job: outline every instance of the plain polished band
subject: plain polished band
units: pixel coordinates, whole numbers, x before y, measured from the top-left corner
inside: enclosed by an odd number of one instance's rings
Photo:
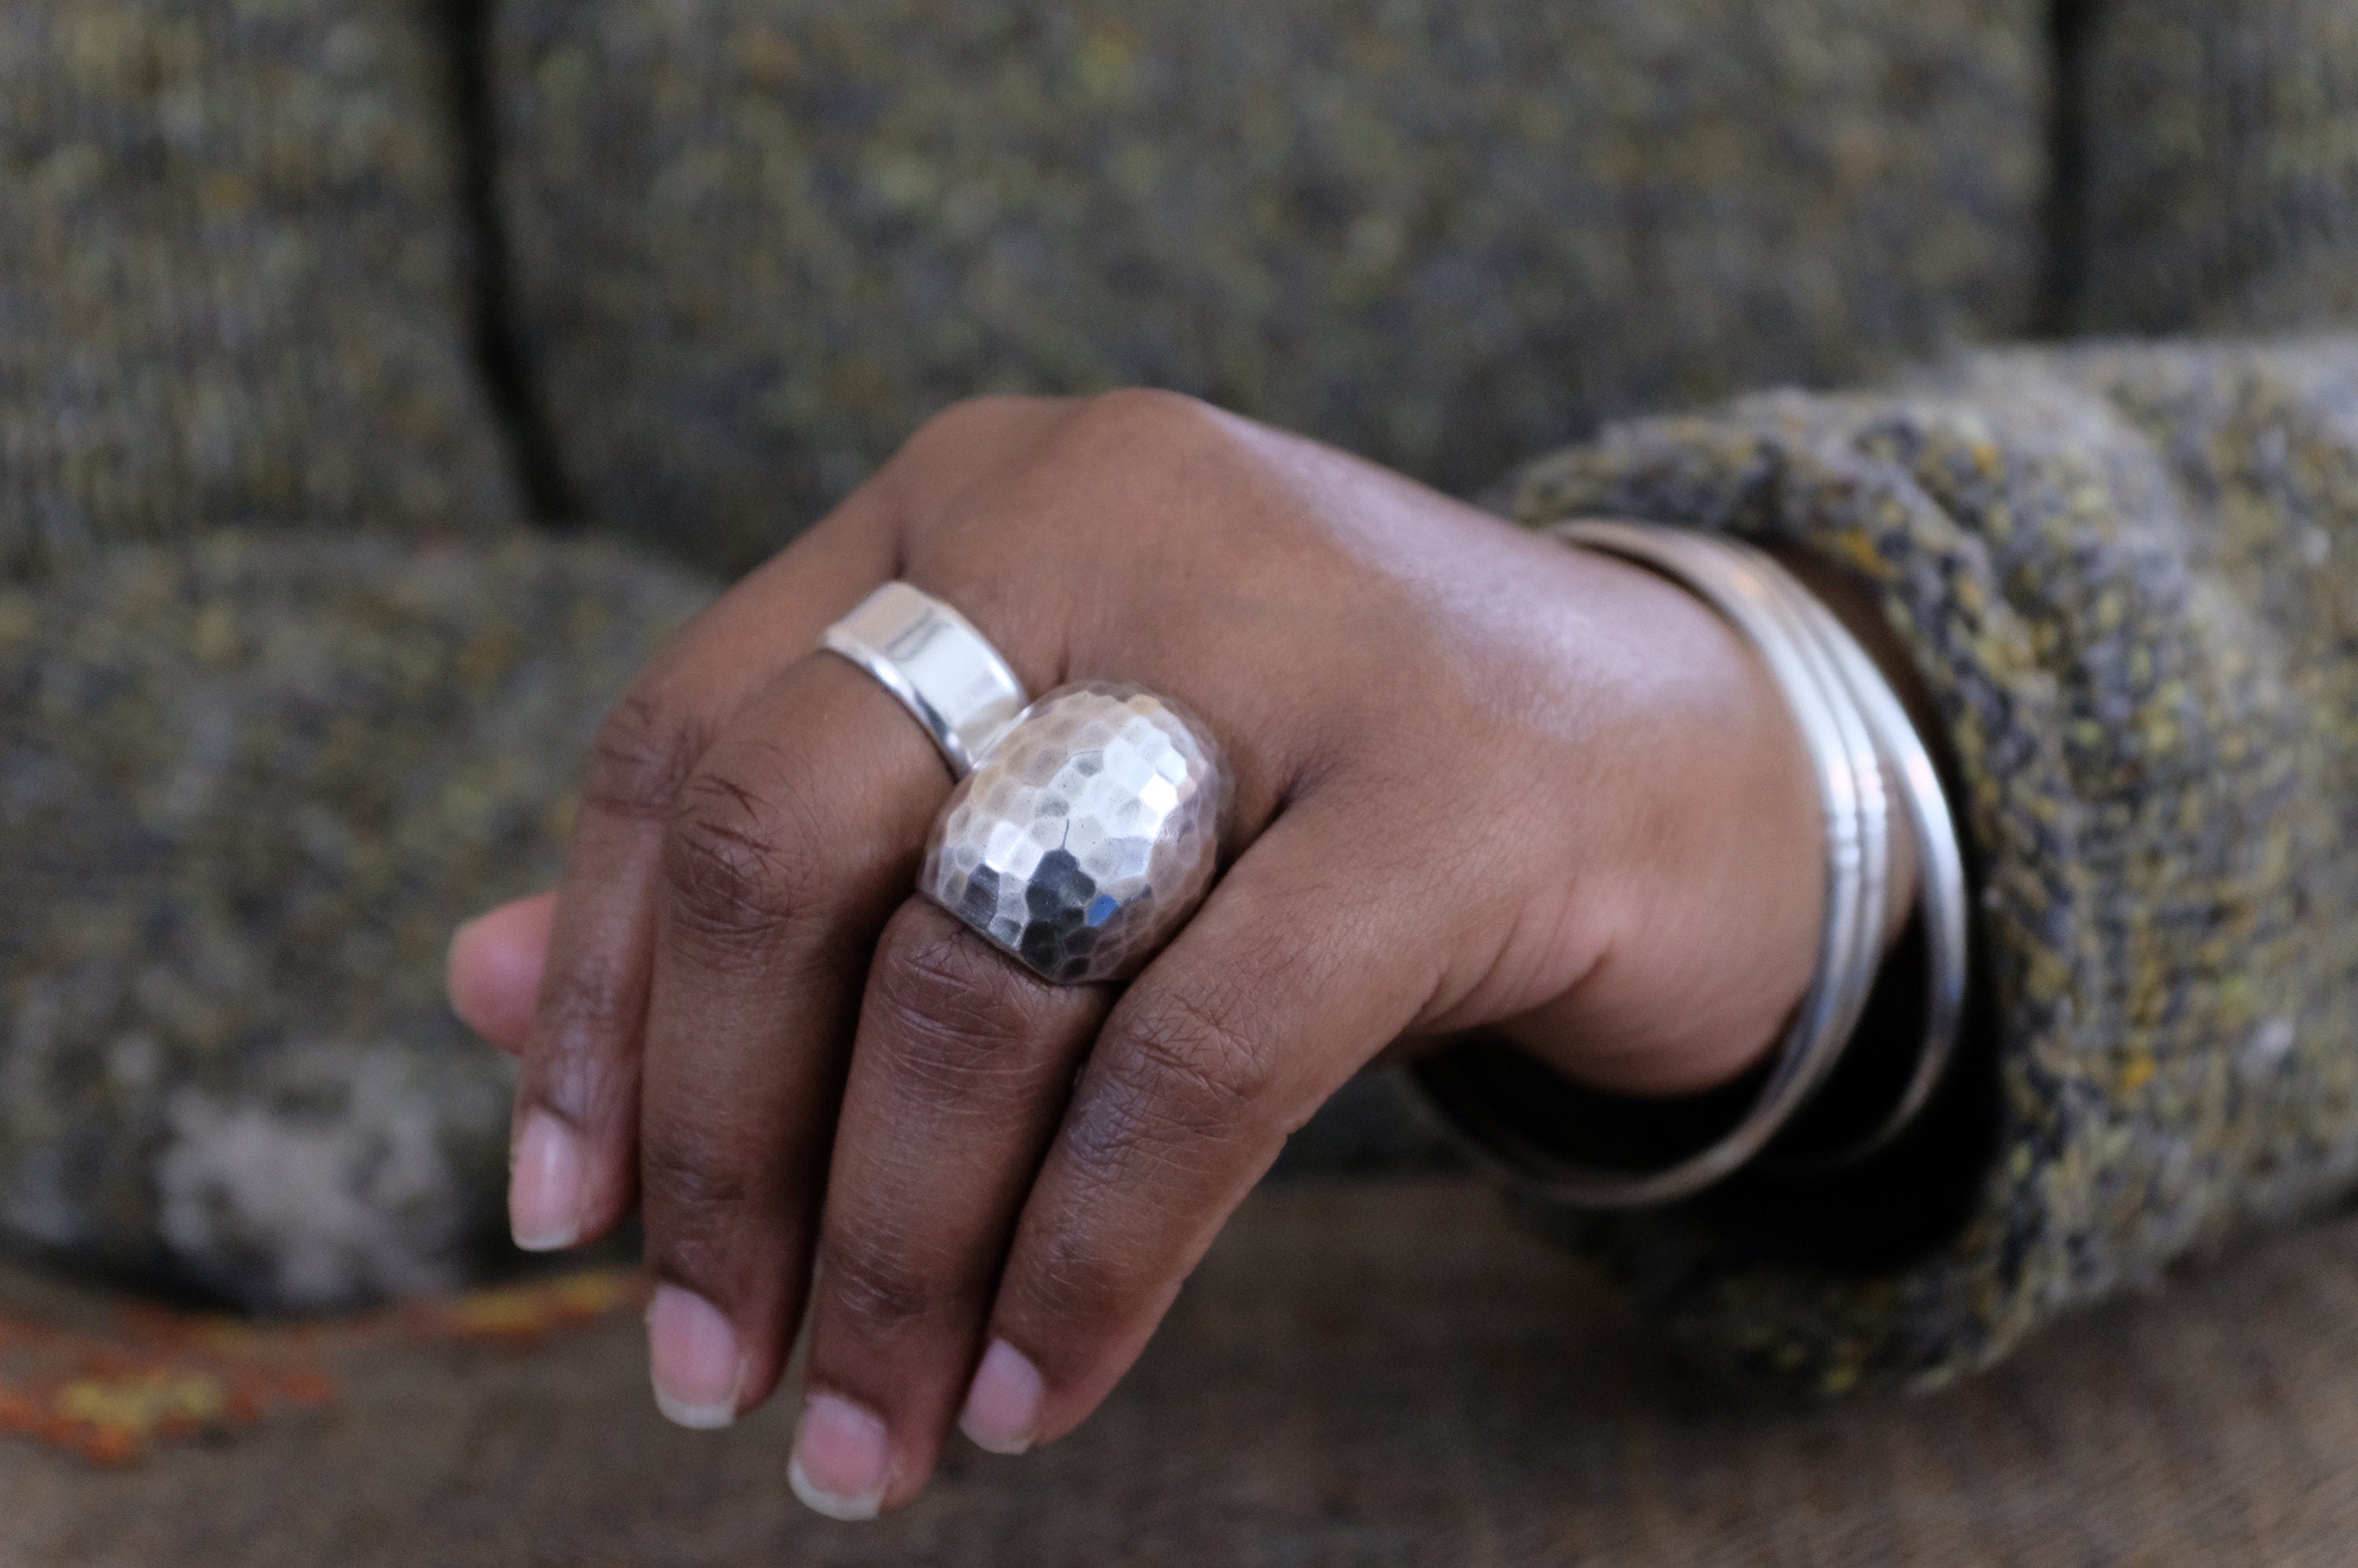
[[[885,583],[822,634],[819,645],[865,669],[903,704],[935,742],[958,781],[932,829],[917,891],[1043,978],[1059,984],[1120,982],[1141,969],[1199,906],[1213,879],[1233,784],[1219,744],[1186,709],[1141,687],[1093,682],[1066,686],[1031,704],[1019,679],[993,646],[952,607],[903,581]]]
[[[921,724],[958,779],[966,777],[1024,708],[1028,699],[1020,679],[992,644],[953,608],[910,584],[897,580],[882,585],[822,634],[820,646],[858,665],[891,691]]]

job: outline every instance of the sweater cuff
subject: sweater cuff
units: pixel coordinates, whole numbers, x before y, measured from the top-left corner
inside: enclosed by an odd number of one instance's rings
[[[2122,376],[2120,356],[1986,355],[1893,395],[1765,395],[1713,414],[1624,426],[1521,473],[1506,503],[1526,524],[1606,515],[1730,532],[1805,546],[1859,575],[1913,654],[1942,716],[1962,788],[1954,805],[1974,871],[1979,1034],[1925,1124],[1870,1167],[1817,1184],[1750,1176],[1676,1207],[1627,1214],[1536,1213],[1639,1290],[1708,1363],[1833,1391],[1865,1381],[1935,1383],[1998,1357],[2048,1314],[2150,1270],[2243,1211],[2299,1206],[2336,1187],[2351,1162],[2335,1120],[2300,1100],[2349,1076],[2331,988],[2299,952],[2302,839],[2331,854],[2331,809],[2288,810],[2302,790],[2323,795],[2310,709],[2282,686],[2255,605],[2212,568],[2199,476],[2142,431],[2122,388],[2149,388],[2172,362],[2150,356]],[[2223,355],[2180,357],[2231,427],[2238,382],[2275,373]],[[2257,553],[2299,519],[2253,515]]]

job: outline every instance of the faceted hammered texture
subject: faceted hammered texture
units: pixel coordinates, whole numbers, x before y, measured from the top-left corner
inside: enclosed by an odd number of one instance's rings
[[[924,893],[1052,982],[1076,984],[1126,979],[1174,935],[1207,892],[1216,868],[1218,832],[1229,789],[1227,768],[1208,733],[1166,701],[1137,687],[1087,682],[1057,689],[1033,705],[955,791],[934,829],[919,885]]]

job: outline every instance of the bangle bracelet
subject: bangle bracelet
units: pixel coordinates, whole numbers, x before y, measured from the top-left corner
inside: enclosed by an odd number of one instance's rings
[[[1613,523],[1581,522],[1553,531],[1563,541],[1626,559],[1670,579],[1699,596],[1754,647],[1768,667],[1805,742],[1820,788],[1826,858],[1824,908],[1815,974],[1751,1104],[1733,1127],[1703,1149],[1660,1169],[1634,1171],[1582,1163],[1537,1141],[1478,1097],[1427,1097],[1478,1158],[1552,1198],[1588,1206],[1624,1206],[1671,1201],[1711,1185],[1750,1160],[1795,1114],[1826,1076],[1862,1006],[1873,972],[1859,960],[1881,925],[1888,848],[1878,764],[1865,727],[1819,642],[1804,634],[1797,617],[1761,564],[1699,534]]]
[[[1441,1093],[1423,1071],[1410,1074],[1446,1128],[1481,1162],[1551,1199],[1595,1208],[1655,1204],[1686,1196],[1721,1180],[1758,1155],[1823,1086],[1855,1030],[1880,967],[1888,894],[1892,803],[1887,778],[1896,781],[1920,852],[1922,923],[1931,958],[1925,1035],[1902,1099],[1867,1138],[1835,1157],[1852,1160],[1884,1143],[1922,1106],[1951,1052],[1964,991],[1964,903],[1961,856],[1935,770],[1897,697],[1854,637],[1775,560],[1752,547],[1703,534],[1649,525],[1583,521],[1552,530],[1556,538],[1643,566],[1693,591],[1752,645],[1768,667],[1805,741],[1819,785],[1826,841],[1825,905],[1815,974],[1751,1101],[1732,1127],[1701,1150],[1658,1169],[1634,1170],[1584,1163],[1479,1096]]]
[[[1888,1143],[1923,1108],[1953,1053],[1964,1011],[1969,968],[1966,882],[1961,845],[1948,799],[1931,753],[1890,685],[1855,638],[1817,598],[1757,546],[1729,539],[1725,545],[1769,566],[1771,580],[1788,593],[1838,665],[1882,757],[1884,772],[1898,783],[1917,852],[1919,892],[1917,909],[1926,957],[1924,1017],[1914,1065],[1898,1099],[1873,1130],[1848,1145],[1781,1164],[1823,1169],[1855,1162]]]

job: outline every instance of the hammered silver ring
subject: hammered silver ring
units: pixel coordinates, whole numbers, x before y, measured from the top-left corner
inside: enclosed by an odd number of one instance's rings
[[[1201,723],[1174,703],[1136,686],[1090,682],[1059,687],[1023,710],[955,790],[932,830],[918,885],[921,893],[1044,979],[1057,984],[1118,983],[1132,977],[1176,935],[1206,896],[1217,870],[1221,829],[1232,799],[1232,781],[1220,747]]]

